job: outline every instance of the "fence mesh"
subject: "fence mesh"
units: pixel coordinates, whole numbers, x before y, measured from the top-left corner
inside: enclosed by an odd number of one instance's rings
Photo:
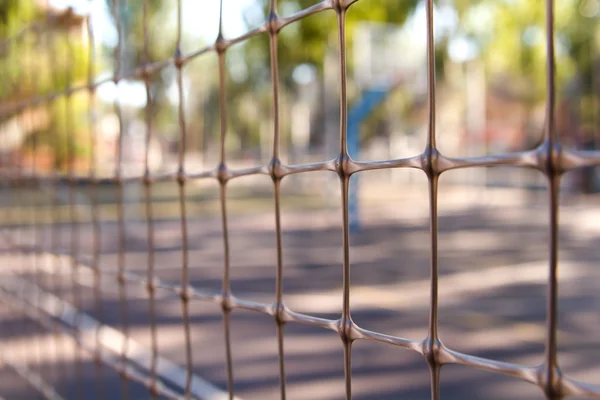
[[[424,151],[408,158],[369,162],[353,160],[347,152],[347,118],[346,15],[357,0],[325,0],[282,18],[278,13],[277,0],[270,0],[266,22],[238,37],[226,38],[223,33],[223,7],[236,7],[221,0],[219,32],[214,43],[187,54],[182,51],[182,0],[177,1],[177,24],[173,55],[167,60],[151,61],[147,1],[143,2],[141,59],[135,68],[123,68],[124,35],[120,21],[121,0],[113,0],[110,8],[116,22],[117,39],[112,77],[98,78],[94,51],[89,52],[87,83],[78,87],[73,84],[72,71],[58,78],[51,59],[47,64],[53,79],[64,81],[64,90],[43,93],[38,86],[38,75],[26,76],[31,91],[22,90],[19,100],[3,103],[2,115],[6,117],[30,111],[19,123],[34,123],[36,107],[45,107],[64,100],[64,150],[67,157],[77,151],[72,135],[72,97],[84,91],[91,98],[87,111],[93,123],[97,113],[96,90],[101,85],[135,78],[143,81],[146,95],[144,173],[126,174],[123,167],[123,115],[118,95],[113,106],[119,125],[118,157],[112,177],[102,177],[96,172],[97,143],[94,123],[90,127],[89,174],[78,174],[72,161],[63,172],[39,173],[34,162],[29,165],[3,160],[2,189],[16,208],[5,208],[3,246],[7,262],[4,268],[11,275],[0,286],[1,299],[16,315],[23,316],[53,334],[48,343],[40,340],[23,354],[13,355],[10,349],[2,348],[2,359],[47,399],[63,398],[29,360],[47,353],[58,360],[55,375],[60,379],[70,365],[59,360],[61,352],[72,351],[75,374],[82,374],[84,357],[94,359],[98,383],[110,369],[120,373],[122,398],[130,398],[130,382],[135,381],[146,387],[151,396],[169,398],[217,398],[193,375],[194,354],[190,303],[211,302],[221,306],[229,398],[235,398],[231,343],[231,311],[242,309],[271,316],[277,333],[280,396],[286,398],[286,376],[284,346],[286,324],[308,324],[338,333],[342,344],[346,399],[352,397],[352,346],[355,341],[377,341],[422,355],[430,371],[431,399],[440,399],[440,367],[449,364],[458,364],[498,374],[505,374],[538,386],[549,400],[572,396],[600,399],[600,386],[579,382],[562,373],[557,358],[559,184],[563,174],[576,168],[600,165],[599,152],[564,149],[555,131],[554,1],[545,0],[547,68],[547,95],[544,137],[539,147],[522,152],[480,157],[452,158],[439,153],[435,138],[445,132],[436,126],[436,84],[434,52],[434,0],[426,0],[428,133]],[[548,212],[548,266],[545,359],[542,365],[530,367],[466,355],[443,345],[438,329],[438,182],[441,174],[451,170],[493,166],[510,166],[540,171],[547,178]],[[397,168],[420,169],[428,179],[430,230],[430,288],[428,336],[420,340],[412,340],[363,329],[353,321],[351,303],[348,194],[351,176],[365,171]],[[278,60],[279,31],[315,13],[333,13],[337,18],[339,101],[339,144],[337,157],[317,163],[286,165],[280,155],[280,92]],[[289,175],[328,170],[338,175],[342,204],[343,260],[341,272],[343,304],[339,319],[327,319],[300,313],[285,306],[283,299],[284,272],[281,217],[281,184]],[[273,150],[269,164],[247,169],[232,169],[226,153],[228,130],[225,57],[231,47],[259,35],[269,35]],[[230,239],[227,207],[229,182],[253,175],[265,175],[272,178],[276,245],[276,285],[273,303],[264,304],[237,297],[230,287]],[[188,137],[184,99],[183,70],[190,61],[206,54],[215,54],[219,62],[219,164],[200,173],[186,171],[186,141]],[[212,292],[190,285],[186,193],[189,181],[208,180],[218,183],[224,260],[221,291]],[[153,174],[149,164],[153,127],[151,77],[169,66],[176,70],[178,104],[179,146],[176,173]],[[178,186],[181,247],[180,281],[174,284],[158,278],[155,273],[155,228],[152,189],[159,182],[175,182]],[[128,270],[125,260],[126,246],[125,185],[143,185],[148,255],[145,275]],[[186,364],[179,366],[158,356],[156,307],[159,293],[175,294],[180,300]],[[74,12],[51,14],[3,43],[3,62],[11,62],[15,57],[34,63],[37,55],[22,44],[27,40],[52,49],[62,40],[67,61],[78,55],[70,42],[51,28]],[[116,185],[116,237],[118,253],[115,269],[100,268],[101,229],[98,189],[103,183]],[[130,283],[145,288],[149,315],[150,355],[144,358],[130,337]],[[118,330],[103,324],[103,281],[118,285],[119,325]],[[53,194],[50,215],[28,214],[28,223],[17,222],[39,201],[34,187]],[[82,227],[92,227],[92,257],[81,256]],[[6,330],[8,336],[37,331],[27,321]],[[82,313],[86,306],[85,298],[92,297],[98,321]],[[83,207],[77,198],[80,187],[85,187],[91,201],[88,208]],[[91,13],[85,17],[89,44],[95,42]],[[15,76],[4,77],[1,84],[9,86],[20,81],[22,71],[14,70]],[[83,292],[81,279],[91,278],[91,290]],[[76,391],[78,398],[86,398],[84,385],[79,383]],[[68,198],[60,200],[61,188],[67,187]],[[48,233],[51,239],[49,246],[42,241]],[[86,219],[81,216],[84,208],[90,212]],[[99,395],[106,389],[100,384],[97,389]],[[70,282],[63,282],[60,276],[69,276]]]

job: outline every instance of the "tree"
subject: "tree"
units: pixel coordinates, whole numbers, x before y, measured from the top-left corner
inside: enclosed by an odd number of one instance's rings
[[[524,104],[525,110],[523,122],[524,131],[530,123],[534,109],[541,106],[546,99],[546,65],[547,57],[546,52],[545,3],[533,0],[503,1],[480,0],[477,4],[472,5],[462,0],[455,0],[460,17],[457,33],[465,36],[475,43],[479,53],[478,57],[484,64],[491,84],[512,95]],[[591,80],[598,71],[593,68],[594,61],[597,57],[598,45],[595,39],[599,31],[597,11],[592,15],[585,10],[587,1],[567,0],[555,3],[554,22],[555,30],[556,83],[558,102],[563,101],[562,109],[569,109],[576,114],[580,114],[578,97],[583,99],[585,104],[591,104],[598,95],[599,86],[595,90]],[[599,110],[588,107],[585,119],[589,122]],[[538,129],[528,134],[539,139],[541,133]],[[572,129],[559,124],[559,130]],[[562,132],[571,135],[575,132]],[[578,87],[573,92],[573,86]]]
[[[67,155],[72,149],[78,155],[84,155],[89,149],[83,138],[86,123],[75,110],[83,110],[88,99],[85,94],[70,95],[70,110],[66,110],[67,104],[66,98],[60,96],[52,101],[44,101],[41,105],[30,103],[23,107],[17,107],[20,102],[62,91],[85,81],[87,77],[89,51],[86,39],[81,33],[85,19],[69,10],[64,11],[56,10],[33,0],[0,2],[0,17],[3,21],[0,30],[1,51],[0,75],[7,77],[0,86],[0,106],[3,110],[0,121],[9,133],[16,125],[23,138],[23,151],[30,151],[32,147],[38,145],[50,148],[54,159],[55,167],[64,168],[69,159]],[[66,122],[66,113],[73,113],[73,118]]]

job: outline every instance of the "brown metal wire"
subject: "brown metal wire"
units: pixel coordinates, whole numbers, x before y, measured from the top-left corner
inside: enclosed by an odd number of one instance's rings
[[[144,187],[147,230],[148,257],[147,278],[147,283],[146,287],[148,294],[149,301],[148,305],[149,309],[151,342],[150,381],[149,391],[152,398],[155,399],[159,396],[158,385],[157,365],[158,349],[158,344],[156,314],[156,291],[154,271],[155,262],[154,255],[154,230],[152,200],[152,178],[149,165],[149,153],[152,137],[152,100],[150,84],[150,78],[148,74],[144,74],[143,78],[145,87],[146,97],[145,117],[146,139],[146,144],[144,162]],[[144,0],[143,5],[143,19],[142,23],[143,33],[143,63],[150,63],[149,50],[148,7],[148,1]]]
[[[38,270],[38,263],[40,244],[39,237],[40,230],[38,229],[37,222],[35,202],[35,198],[31,195],[27,208],[29,208],[32,228],[31,245],[34,251],[31,255],[32,259],[33,275],[32,279],[35,284],[39,286],[40,278],[40,274]],[[37,334],[33,345],[34,361],[34,366],[37,365],[39,368],[42,351],[41,340]],[[41,40],[34,30],[33,37],[27,37],[30,42],[26,43],[24,47],[30,50],[26,52],[26,56],[30,61],[34,55],[31,49],[36,47],[36,41]],[[37,141],[32,142],[32,150],[30,171],[33,176],[37,175],[36,167],[37,153]],[[33,92],[37,91],[38,85],[38,80],[35,74],[28,73],[26,77],[31,86]],[[41,376],[41,372],[38,368],[37,374]],[[35,368],[31,372],[36,373]],[[30,116],[30,123],[32,119]]]
[[[86,19],[87,36],[89,48],[88,69],[88,85],[89,83],[88,95],[90,104],[89,109],[90,146],[89,171],[89,195],[91,206],[91,220],[93,240],[92,257],[92,266],[94,278],[94,305],[97,317],[101,322],[103,318],[102,296],[101,281],[102,277],[100,269],[101,235],[101,228],[99,220],[97,195],[96,168],[97,163],[96,118],[97,109],[95,88],[92,87],[93,80],[95,75],[95,66],[96,62],[95,53],[95,38],[92,26],[92,15],[88,15]],[[100,341],[98,334],[95,346],[94,357],[98,396],[101,400],[106,398],[104,387],[104,374],[102,360],[102,346]],[[93,0],[89,0],[91,5]]]
[[[126,244],[124,190],[123,173],[122,169],[123,165],[123,142],[125,137],[122,112],[119,97],[117,94],[114,101],[114,111],[118,118],[119,132],[117,155],[117,160],[115,168],[115,181],[117,189],[117,209],[119,246],[118,251],[117,274],[117,282],[119,290],[119,305],[120,309],[122,330],[125,335],[129,337],[129,325],[127,295],[126,280],[124,279],[125,265]],[[120,81],[119,77],[123,68],[122,58],[124,47],[124,35],[121,16],[121,9],[122,5],[120,0],[112,0],[112,11],[117,33],[117,44],[114,51],[114,76],[113,80],[118,93],[118,86]],[[120,358],[123,369],[120,374],[122,385],[122,397],[129,400],[128,363],[127,355],[128,351],[128,341],[123,341]]]
[[[269,32],[270,63],[273,103],[272,110],[273,132],[273,150],[272,159],[270,167],[272,172],[271,175],[273,182],[275,219],[276,241],[277,250],[276,251],[277,262],[276,267],[276,289],[275,300],[273,309],[274,313],[277,332],[279,369],[280,392],[281,399],[286,399],[286,380],[284,356],[284,329],[285,321],[283,317],[283,254],[281,220],[281,180],[274,171],[281,166],[279,159],[280,149],[279,104],[279,74],[277,50],[278,43],[277,36],[279,29],[277,25],[278,18],[277,9],[277,0],[271,0],[269,4],[268,18],[269,24],[268,34]]]
[[[177,72],[178,104],[179,141],[178,160],[178,172],[177,181],[179,188],[180,219],[182,260],[181,271],[181,294],[180,292],[185,343],[186,369],[185,395],[187,399],[191,394],[191,390],[193,367],[190,326],[189,305],[190,299],[188,290],[189,282],[189,276],[188,235],[186,205],[185,190],[186,179],[185,178],[185,155],[186,149],[187,135],[184,106],[185,106],[181,52],[182,20],[182,1],[177,0],[177,32],[176,45],[174,59]]]
[[[40,185],[44,185],[48,188],[52,195],[50,217],[51,222],[50,235],[50,247],[49,252],[54,255],[59,253],[61,230],[59,224],[61,219],[60,216],[60,204],[58,192],[60,188],[60,182],[54,182],[50,177],[47,182],[38,181]],[[53,379],[58,385],[66,383],[67,377],[67,369],[63,362],[59,361],[64,345],[64,338],[58,329],[54,328],[52,332],[54,347],[53,357],[56,361],[55,375]],[[49,287],[52,292],[57,293],[61,290],[61,281],[58,273],[60,266],[60,261],[58,257],[52,257],[52,266],[53,272],[50,277]],[[45,32],[46,43],[52,54],[56,54],[56,41],[51,17],[49,12],[46,12],[46,20],[47,28]],[[47,59],[47,65],[50,75],[50,80],[53,84],[57,83],[56,71],[53,59]],[[48,107],[56,107],[55,103],[49,102]],[[53,120],[50,124],[51,129],[55,128]],[[45,6],[48,6],[48,1]]]
[[[77,212],[76,189],[72,180],[68,180],[68,194],[69,216],[70,238],[71,283],[71,287],[73,303],[80,310],[83,305],[82,301],[81,288],[78,281],[79,272],[78,265],[76,261],[79,254],[79,224]],[[75,143],[76,140],[73,125],[72,95],[68,90],[72,84],[73,78],[72,64],[68,62],[66,70],[66,82],[67,92],[65,96],[65,123],[67,146],[66,152],[68,161],[67,173],[69,178],[74,177]],[[81,351],[77,343],[73,342],[75,358],[74,368],[76,397],[80,399],[84,398],[83,385],[83,373],[82,369],[83,365]],[[64,34],[64,39],[66,43],[66,49],[65,60],[74,60],[74,55],[73,48],[71,40],[68,34]],[[79,321],[75,321],[75,325],[79,327]]]
[[[439,350],[441,344],[438,334],[438,215],[437,211],[439,174],[436,170],[435,162],[438,155],[436,143],[435,72],[435,58],[433,16],[434,4],[433,0],[426,0],[427,33],[427,57],[428,115],[428,127],[426,147],[423,157],[423,163],[424,171],[428,178],[429,190],[430,242],[430,280],[431,284],[430,291],[431,296],[430,301],[429,324],[428,335],[423,343],[423,353],[429,366],[431,377],[431,391],[432,399],[439,399],[440,393],[440,384],[439,380],[441,365],[438,360]]]
[[[100,312],[102,294],[100,288],[101,278],[117,279],[123,334],[129,336],[126,284],[141,284],[148,292],[152,356],[149,371],[141,372],[132,365],[125,340],[117,359],[103,352],[99,342],[92,347],[78,339],[77,335],[38,313],[31,314],[30,306],[13,297],[12,304],[48,328],[74,339],[80,348],[91,353],[97,361],[117,370],[122,377],[124,398],[128,397],[128,381],[136,381],[147,387],[154,398],[160,395],[170,398],[193,396],[192,383],[193,354],[189,310],[192,301],[210,302],[221,306],[222,312],[229,399],[234,399],[234,380],[231,341],[231,312],[236,309],[249,310],[274,317],[277,335],[281,399],[286,398],[284,343],[284,326],[288,323],[300,323],[331,330],[339,334],[344,351],[344,368],[346,399],[352,398],[351,344],[358,339],[390,344],[422,355],[430,369],[432,400],[440,399],[440,368],[448,364],[458,364],[485,371],[504,374],[537,385],[549,400],[573,396],[600,399],[600,386],[576,381],[561,372],[557,358],[558,262],[558,197],[561,176],[572,169],[600,164],[600,152],[563,149],[555,132],[554,0],[545,0],[547,68],[546,123],[543,142],[535,149],[522,152],[480,157],[454,158],[444,156],[437,147],[433,0],[426,0],[428,91],[428,130],[426,146],[422,153],[408,158],[369,162],[353,161],[347,150],[346,14],[355,0],[325,0],[286,17],[278,16],[277,0],[270,0],[266,22],[237,38],[226,39],[223,32],[223,0],[220,4],[219,29],[215,43],[187,54],[181,53],[181,0],[178,1],[177,36],[174,55],[166,60],[153,61],[149,58],[148,5],[144,0],[143,31],[143,63],[132,69],[122,68],[123,34],[119,16],[119,0],[113,0],[112,8],[118,35],[113,76],[95,81],[94,58],[90,54],[88,82],[84,85],[25,98],[4,107],[1,111],[8,115],[31,105],[52,104],[56,99],[67,98],[80,91],[88,91],[92,100],[97,86],[112,81],[117,85],[123,79],[142,79],[146,90],[146,149],[143,175],[123,176],[122,165],[123,121],[117,99],[114,112],[119,116],[120,146],[114,177],[98,179],[95,172],[96,156],[92,152],[89,176],[75,176],[72,168],[67,175],[25,176],[18,167],[6,179],[14,188],[49,184],[56,189],[66,182],[72,194],[76,183],[89,185],[92,202],[94,248],[91,262],[82,258],[78,250],[76,214],[71,215],[71,244],[68,254],[73,270],[72,293],[75,306],[81,307],[77,271],[81,267],[93,270],[95,301]],[[545,360],[542,365],[530,367],[472,356],[450,349],[443,344],[438,332],[438,178],[446,171],[486,166],[510,166],[535,169],[548,178],[549,212],[549,252]],[[422,170],[428,178],[430,227],[430,298],[428,334],[423,340],[412,340],[363,329],[352,320],[349,241],[348,192],[351,175],[365,171],[392,168],[409,168]],[[278,33],[288,25],[319,12],[333,12],[337,18],[340,96],[339,154],[334,159],[312,164],[287,165],[280,158]],[[289,175],[314,171],[331,171],[339,176],[342,201],[343,241],[342,284],[342,313],[338,319],[324,319],[290,310],[283,302],[283,258],[281,216],[281,182]],[[272,109],[273,150],[271,160],[264,166],[240,170],[231,169],[226,158],[227,122],[225,59],[230,46],[265,33],[269,38],[271,79],[273,100]],[[227,207],[227,185],[231,180],[251,175],[269,175],[273,181],[277,254],[276,285],[273,304],[263,304],[235,297],[230,285],[230,254]],[[185,150],[187,135],[184,104],[183,69],[193,59],[209,52],[218,56],[219,76],[220,155],[218,166],[199,173],[188,173],[185,168]],[[186,181],[203,179],[215,180],[219,185],[224,258],[222,288],[216,294],[193,286],[189,282],[187,215],[185,205]],[[149,166],[149,149],[152,138],[152,112],[151,75],[172,65],[177,71],[179,141],[178,168],[176,173],[152,175]],[[182,252],[181,279],[178,285],[157,279],[154,270],[154,229],[151,196],[152,184],[159,181],[176,182],[179,186],[181,248]],[[182,393],[176,394],[162,384],[157,365],[158,349],[156,311],[156,294],[158,290],[177,295],[181,300],[186,358],[186,378]],[[128,271],[125,264],[125,227],[123,186],[135,183],[144,183],[147,230],[148,260],[146,274],[138,274]],[[100,231],[96,186],[104,182],[117,185],[119,244],[117,269],[99,269]],[[55,202],[51,250],[59,264],[63,253],[58,244],[60,214]],[[18,254],[27,254],[19,229],[13,248]],[[94,35],[88,24],[88,37],[93,43]],[[54,281],[54,290],[60,292],[60,281]],[[11,294],[0,289],[3,301]],[[43,395],[52,399],[52,393],[41,390]],[[74,197],[70,196],[71,209],[75,204]],[[94,100],[89,113],[94,114]]]
[[[26,187],[19,182],[18,177],[23,176],[24,174],[22,162],[17,167],[15,171],[17,178],[13,186],[15,194],[11,193],[13,200],[17,202],[17,212],[23,216],[25,209],[23,201],[26,200],[17,194]],[[19,273],[24,274],[28,273],[25,267],[27,263],[27,254],[18,252],[17,248],[15,253],[19,262]],[[24,226],[19,226],[16,230],[15,235],[15,239],[18,246],[23,246],[24,242]],[[23,348],[24,354],[22,354],[24,368],[30,369],[28,353],[27,349]],[[23,45],[26,38],[25,34],[14,42],[15,46],[19,46]],[[17,71],[17,78],[27,78],[24,73],[24,71]],[[26,334],[27,325],[25,324],[20,328],[23,330],[19,334]]]

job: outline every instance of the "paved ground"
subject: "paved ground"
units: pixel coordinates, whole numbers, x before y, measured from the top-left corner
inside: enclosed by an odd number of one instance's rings
[[[469,354],[526,365],[535,365],[543,362],[546,278],[547,274],[547,206],[543,193],[502,190],[477,192],[442,185],[440,190],[439,249],[440,273],[440,336],[446,346]],[[352,284],[351,298],[353,319],[363,328],[411,339],[422,339],[427,334],[429,263],[428,207],[426,193],[421,190],[400,191],[379,189],[363,191],[363,230],[351,236]],[[563,198],[560,237],[560,361],[565,374],[595,384],[600,383],[599,280],[600,209],[593,198]],[[283,196],[284,301],[292,310],[328,318],[337,318],[341,308],[341,240],[339,198],[304,200]],[[252,211],[234,206],[230,217],[231,285],[236,296],[269,304],[274,299],[275,275],[275,239],[272,201],[265,197]],[[343,355],[339,337],[330,331],[291,323],[285,329],[285,361],[289,399],[342,399],[344,392]],[[429,399],[429,372],[423,357],[385,344],[357,341],[353,348],[353,391],[355,399]],[[276,330],[272,318],[248,311],[235,310],[232,315],[232,350],[236,395],[243,399],[278,399],[278,368]],[[441,373],[442,399],[543,399],[540,389],[515,379],[459,366],[445,366]],[[195,302],[191,306],[194,373],[224,390],[226,385],[223,326],[219,308],[215,304]],[[220,219],[195,210],[189,214],[189,255],[192,285],[208,290],[220,289],[223,270],[223,253]],[[181,239],[178,221],[166,218],[156,222],[155,260],[157,276],[174,284],[180,280]],[[161,294],[158,302],[160,355],[185,366],[180,300]],[[76,379],[82,380],[86,399],[98,394],[92,362],[84,357],[78,376],[69,363],[57,363],[53,357],[41,357],[42,373],[66,397],[75,399]],[[121,328],[117,285],[107,277],[103,285],[103,314],[98,316],[91,301],[90,277],[82,276],[83,310],[108,325]],[[148,302],[139,285],[128,285],[128,306],[131,336],[143,346],[150,347]],[[145,273],[147,266],[146,224],[142,221],[128,223],[126,264],[128,271]],[[31,326],[17,338],[10,330],[21,318],[3,308],[2,346],[33,348],[36,337],[53,344],[47,332]],[[115,222],[103,222],[101,268],[114,270],[118,262],[118,232]],[[2,368],[0,395],[13,399],[34,399],[32,392],[7,368]],[[103,388],[110,399],[120,396],[119,378],[112,371],[105,371]],[[54,275],[48,268],[39,283],[48,290],[51,277],[59,277],[67,297],[70,277],[66,268]],[[77,234],[80,254],[91,252],[91,230],[82,228]],[[63,249],[69,249],[68,226],[54,233]],[[148,398],[147,392],[133,384],[131,398]],[[69,362],[69,345],[65,341],[59,353]],[[66,372],[60,382],[54,381],[57,372]],[[50,234],[41,242],[48,247]]]

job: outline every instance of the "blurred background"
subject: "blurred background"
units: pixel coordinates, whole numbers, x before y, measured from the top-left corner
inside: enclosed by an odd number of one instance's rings
[[[145,90],[141,79],[124,79],[116,86],[110,81],[98,87],[94,114],[88,113],[89,91],[73,94],[68,112],[63,98],[56,98],[51,107],[31,106],[11,114],[10,107],[15,101],[87,84],[89,76],[88,54],[94,52],[94,80],[112,77],[117,36],[113,15],[105,1],[28,0],[2,3],[2,38],[15,38],[12,45],[3,46],[2,74],[10,78],[3,81],[0,104],[3,108],[2,162],[31,163],[33,143],[38,144],[38,171],[64,170],[70,162],[81,175],[87,173],[91,144],[98,146],[97,168],[100,174],[113,174],[119,127],[113,104],[117,97],[123,112],[124,162],[134,169],[142,165],[143,153]],[[533,148],[540,140],[543,128],[546,85],[544,11],[535,1],[472,1],[438,1],[435,13],[435,27],[438,130],[441,151],[448,156],[485,155]],[[375,0],[354,4],[347,15],[349,98],[350,118],[359,131],[360,154],[354,156],[360,159],[385,159],[417,154],[423,147],[427,121],[424,2],[415,0],[400,3]],[[320,12],[284,28],[279,37],[281,128],[284,161],[290,164],[332,158],[337,153],[339,129],[337,30],[334,15]],[[557,3],[556,21],[558,132],[566,145],[594,150],[598,128],[597,23],[599,4],[594,0],[565,0]],[[230,161],[255,166],[270,159],[272,106],[268,38],[264,33],[236,45],[227,52],[227,147]],[[214,166],[218,134],[218,85],[216,55],[211,52],[192,59],[184,68],[183,88],[188,135],[186,152],[190,168],[197,170]],[[178,137],[176,68],[166,67],[151,76],[153,128],[152,163],[154,170],[173,170]],[[183,0],[182,51],[187,55],[214,42],[218,28],[218,2],[201,3]],[[174,54],[177,22],[175,1],[153,0],[149,2],[149,62],[165,60]],[[123,39],[119,69],[126,77],[145,60],[142,47],[142,3],[122,1],[120,13]],[[263,23],[267,6],[261,0],[232,0],[224,5],[224,31],[226,38],[234,38]],[[284,17],[317,2],[310,0],[283,0],[279,2],[279,14]],[[48,14],[63,15],[44,31],[23,29],[33,23],[41,25]],[[74,157],[67,157],[65,131],[72,130],[77,151]],[[94,43],[88,41],[85,14],[92,12]],[[506,184],[518,185],[517,172],[505,176]],[[381,95],[369,102],[374,91]]]
[[[129,78],[142,63],[163,61],[174,55],[177,32],[177,9],[175,0],[149,0],[149,54],[143,54],[142,1],[120,1],[121,47],[111,0],[0,0],[0,170],[4,174],[66,175],[112,177],[119,165],[125,176],[142,176],[146,149],[146,88],[141,78],[110,81],[116,69]],[[451,171],[441,176],[439,197],[440,335],[446,346],[473,355],[526,365],[543,363],[548,247],[548,205],[545,179],[539,172],[507,167]],[[439,0],[435,6],[437,145],[446,157],[481,156],[533,149],[541,142],[545,121],[546,87],[545,12],[539,0]],[[97,259],[100,268],[115,272],[123,251],[126,270],[144,275],[152,257],[158,278],[177,285],[183,259],[177,182],[156,182],[151,189],[152,217],[148,221],[142,182],[125,183],[125,235],[119,233],[117,187],[110,183],[99,184],[92,197],[89,186],[40,181],[39,187],[14,187],[3,181],[0,202],[3,227],[42,254],[71,254],[75,237],[80,258]],[[353,159],[384,160],[415,156],[425,149],[428,118],[425,3],[420,0],[358,0],[347,12],[348,146]],[[422,171],[397,169],[362,172],[351,179],[353,224],[351,243],[353,320],[366,329],[419,340],[427,334],[430,247],[427,180]],[[301,164],[332,159],[339,154],[339,62],[336,14],[330,10],[307,16],[278,33],[281,155],[284,164]],[[342,211],[338,177],[329,171],[288,176],[281,182],[285,303],[293,310],[334,320],[341,313]],[[559,360],[566,375],[591,383],[600,383],[598,260],[600,210],[596,195],[600,187],[594,168],[568,172],[561,180]],[[595,151],[600,127],[600,0],[557,0],[555,15],[557,130],[563,146]],[[227,163],[233,170],[266,165],[272,157],[273,104],[268,35],[263,33],[233,46],[226,51]],[[232,289],[235,296],[270,304],[275,294],[276,248],[272,179],[256,175],[233,180],[227,185]],[[324,329],[290,323],[285,328],[286,374],[290,399],[338,399],[344,396],[343,350],[337,335]],[[183,107],[187,132],[184,167],[192,175],[218,166],[220,121],[217,55],[208,51],[189,60],[182,69]],[[353,392],[357,399],[430,399],[429,374],[425,360],[410,352],[379,343],[358,340],[353,347]],[[232,313],[232,350],[236,394],[245,399],[279,398],[276,326],[268,316],[235,309]],[[73,371],[73,354],[53,342],[50,335],[1,302],[3,346],[32,366],[66,398],[74,398],[78,385],[97,384],[92,357],[83,355],[84,369]],[[196,288],[216,292],[221,288],[224,263],[218,185],[214,180],[191,180],[185,190],[189,238],[190,280]],[[152,175],[177,171],[180,144],[179,95],[176,67],[170,65],[150,74],[151,126],[149,161]],[[224,392],[227,380],[221,310],[216,304],[191,302],[194,373]],[[442,399],[545,399],[541,390],[516,379],[453,365],[441,369]],[[182,53],[189,56],[215,42],[219,27],[219,1],[182,0]],[[185,366],[180,298],[161,293],[158,308],[158,347],[160,356]],[[267,0],[223,0],[224,37],[233,39],[264,23],[268,7]],[[151,345],[147,296],[137,283],[127,284],[131,336],[147,350]],[[102,282],[102,314],[97,311],[91,291],[83,290],[82,312],[120,330],[118,287],[110,276]],[[62,260],[38,260],[40,288],[69,300],[71,269]],[[0,397],[33,399],[34,391],[7,368],[0,368]],[[278,0],[279,16],[286,17],[319,2],[315,0]],[[21,100],[46,97],[102,79],[95,91],[85,90],[20,107]],[[120,396],[118,374],[106,372],[102,381],[110,399]],[[4,265],[32,262],[14,255],[9,241],[1,244]],[[83,271],[77,284],[90,290],[92,273]],[[148,398],[146,389],[133,385],[134,398]],[[155,231],[155,246],[150,248],[147,229],[151,222]],[[91,226],[93,208],[98,210],[99,231]],[[89,14],[94,41],[88,36],[87,18]],[[6,267],[3,279],[16,274]],[[32,278],[17,268],[19,278]]]

